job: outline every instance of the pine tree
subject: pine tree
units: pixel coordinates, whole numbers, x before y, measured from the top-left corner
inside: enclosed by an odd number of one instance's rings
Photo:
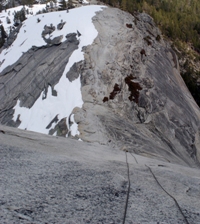
[[[121,5],[121,9],[125,11],[127,11],[127,0],[122,0]]]
[[[7,37],[7,35],[4,29],[3,25],[0,25],[0,49],[2,47],[5,42],[5,40]]]
[[[73,8],[73,5],[72,0],[68,0],[67,7],[69,9]]]
[[[65,0],[61,0],[59,6],[59,10],[65,10],[67,7],[66,1]]]
[[[23,0],[21,1],[22,5],[29,5],[30,7],[34,4],[34,0]]]
[[[11,22],[9,17],[6,17],[6,20],[7,24],[10,24]]]
[[[24,22],[22,21],[26,20],[25,12],[25,8],[23,7],[21,10],[16,12],[15,10],[14,15],[14,20],[15,26],[18,26],[20,22]]]

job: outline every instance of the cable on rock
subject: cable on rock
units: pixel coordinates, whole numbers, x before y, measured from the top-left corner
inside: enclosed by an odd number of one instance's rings
[[[129,152],[133,158],[134,158],[136,163],[138,164],[138,162],[135,156],[130,152]]]

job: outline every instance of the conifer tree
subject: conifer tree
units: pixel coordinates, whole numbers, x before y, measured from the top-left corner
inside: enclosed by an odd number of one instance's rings
[[[7,37],[7,35],[4,29],[3,25],[0,25],[0,47],[2,47],[5,42],[5,40]]]
[[[68,0],[67,7],[69,9],[73,8],[73,5],[72,0]]]
[[[121,9],[125,11],[127,11],[127,0],[122,0],[121,5]]]
[[[66,1],[65,0],[61,0],[59,6],[59,10],[65,10],[67,7]]]
[[[17,25],[15,26],[19,25],[19,23],[24,21],[25,19],[26,21],[25,10],[25,9],[24,6],[21,10],[16,12],[15,10],[14,15],[14,23]]]
[[[10,24],[11,22],[9,17],[6,17],[6,20],[7,24]]]

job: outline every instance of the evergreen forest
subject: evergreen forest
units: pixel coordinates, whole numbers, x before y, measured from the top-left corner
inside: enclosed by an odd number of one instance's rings
[[[179,60],[185,62],[182,64],[180,64],[180,71],[183,78],[187,86],[194,98],[198,105],[200,106],[200,42],[200,0],[118,0],[101,0],[106,4],[116,7],[120,8],[125,11],[127,11],[133,15],[138,12],[144,12],[148,14],[153,17],[155,22],[161,30],[165,38],[173,42],[172,46],[175,50],[179,58]]]
[[[200,107],[200,0],[99,0],[104,3],[114,7],[117,7],[134,15],[135,13],[140,12],[144,12],[148,14],[153,17],[155,22],[161,30],[164,38],[170,40],[175,51],[179,58],[180,66],[180,71],[183,78],[185,82],[197,103]],[[60,0],[59,6],[59,10],[66,10],[66,8],[72,8],[72,1],[68,0],[68,6],[64,0]],[[17,0],[23,5],[32,5],[34,2],[34,0]],[[22,12],[16,13],[15,18],[17,21],[17,17],[21,21],[25,20],[24,15],[20,16]],[[8,6],[13,7],[17,1],[14,0],[10,0]],[[1,33],[5,33],[2,39],[6,39],[6,34],[1,27]],[[0,46],[4,45],[4,41],[0,41]],[[43,0],[43,2],[48,2],[51,0]],[[0,11],[2,9],[0,3]],[[57,2],[57,0],[52,1]]]
[[[162,31],[165,36],[170,38],[174,40],[178,39],[187,43],[191,43],[195,50],[200,53],[200,0],[119,0],[121,1],[115,0],[102,0],[103,2],[112,6],[118,7],[125,11],[127,11],[132,14],[136,12],[145,12],[152,16],[154,20],[159,27]]]

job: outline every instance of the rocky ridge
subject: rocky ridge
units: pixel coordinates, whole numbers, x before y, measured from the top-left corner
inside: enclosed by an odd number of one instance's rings
[[[79,138],[88,142],[97,142],[118,149],[126,150],[138,154],[160,159],[165,161],[192,166],[199,166],[200,152],[199,120],[200,116],[199,109],[185,85],[179,73],[179,67],[176,55],[170,47],[162,38],[160,31],[155,25],[151,17],[146,14],[137,14],[133,16],[116,8],[105,8],[93,18],[93,22],[99,34],[92,45],[83,48],[84,54],[84,61],[74,64],[66,75],[70,81],[75,80],[81,73],[81,88],[84,104],[82,108],[75,108],[73,112],[80,132]],[[20,117],[16,124],[12,119],[14,106],[19,98],[21,105],[30,108],[42,92],[46,90],[49,84],[52,88],[52,94],[56,94],[53,88],[58,81],[72,51],[76,49],[78,42],[76,37],[72,35],[72,41],[68,40],[57,46],[40,47],[42,49],[32,48],[27,52],[14,64],[8,67],[1,73],[0,80],[1,85],[0,114],[0,123],[17,127],[20,122]]]
[[[179,67],[177,57],[170,47],[162,39],[160,31],[155,25],[151,17],[145,14],[139,14],[134,16],[116,9],[107,8],[92,19],[99,34],[92,45],[85,48],[85,60],[82,65],[82,91],[84,104],[81,109],[75,109],[75,121],[79,124],[80,138],[86,141],[95,141],[105,144],[134,152],[138,154],[159,157],[167,160],[190,165],[194,163],[199,164],[199,121],[200,115],[198,107],[192,98],[179,73]]]
[[[81,73],[81,89],[84,103],[82,108],[75,108],[73,113],[79,129],[82,142],[73,139],[50,136],[14,128],[8,126],[16,127],[20,124],[20,116],[15,123],[13,117],[15,104],[19,98],[21,106],[30,108],[41,94],[45,100],[50,85],[52,95],[56,96],[55,86],[62,74],[64,68],[72,52],[77,49],[79,43],[76,33],[68,35],[66,41],[57,45],[48,44],[40,48],[34,47],[27,52],[14,64],[6,68],[0,75],[0,123],[7,126],[0,125],[0,216],[3,223],[37,224],[50,223],[80,224],[87,223],[125,223],[129,224],[138,223],[179,223],[200,224],[200,187],[199,162],[200,158],[199,129],[199,109],[192,98],[179,74],[179,66],[176,55],[163,39],[161,33],[147,14],[138,14],[133,17],[129,14],[113,8],[106,8],[92,19],[99,34],[92,45],[83,48],[84,54],[84,60],[74,64],[66,75],[70,82],[77,79]],[[56,116],[48,125],[49,134],[57,133],[66,136],[69,132],[66,127],[66,118],[60,119]],[[52,123],[57,123],[55,127],[51,129]]]

